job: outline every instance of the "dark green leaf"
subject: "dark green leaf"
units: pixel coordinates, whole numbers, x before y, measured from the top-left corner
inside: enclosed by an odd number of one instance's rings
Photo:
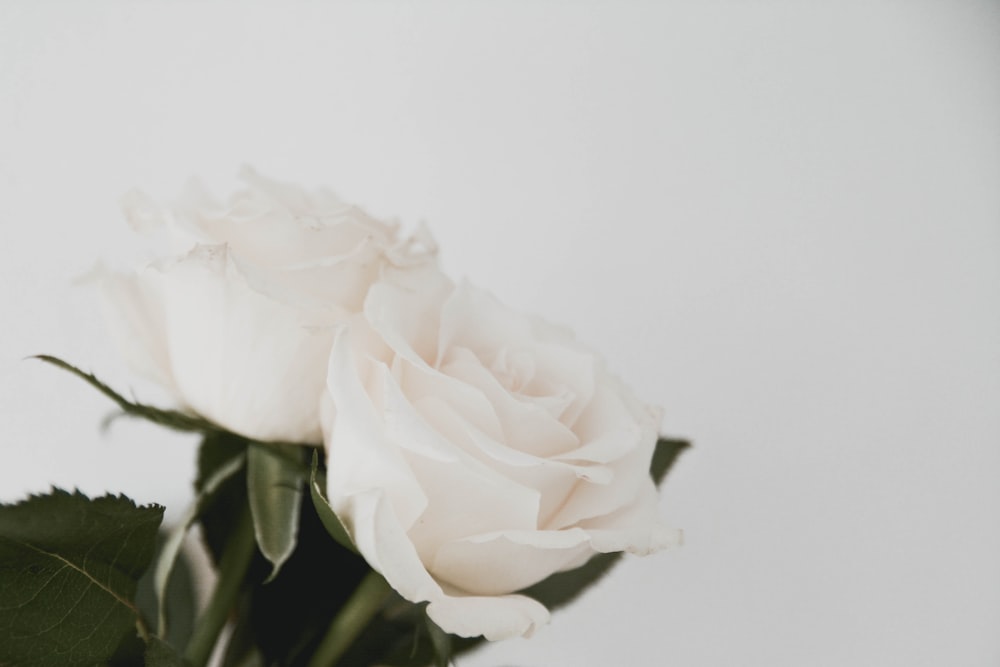
[[[304,503],[301,514],[296,548],[277,576],[267,584],[255,586],[251,591],[252,598],[249,605],[253,640],[263,655],[265,664],[286,667],[305,667],[334,617],[355,590],[359,583],[371,570],[364,559],[346,549],[331,538],[311,503]],[[266,573],[268,563],[261,556],[256,577]]]
[[[247,506],[247,485],[245,475],[238,473],[221,484],[217,490],[206,498],[199,517],[204,542],[217,565],[225,548],[231,539],[236,520]],[[232,433],[210,433],[204,437],[198,452],[197,474],[194,486],[197,495],[203,494],[208,483],[220,470],[236,457],[244,456],[248,445],[246,440]]]
[[[34,358],[47,362],[65,370],[81,378],[116,403],[123,412],[127,415],[143,419],[165,427],[180,431],[205,433],[222,430],[218,426],[201,417],[177,411],[160,409],[155,407],[128,400],[105,384],[92,374],[81,370],[58,358],[48,355],[36,355]]]
[[[452,648],[450,635],[443,630],[432,620],[425,615],[425,626],[433,648],[434,654],[434,663],[435,667],[448,667],[451,659],[452,652]]]
[[[274,578],[294,550],[296,544],[305,475],[302,461],[303,447],[291,445],[286,446],[268,445],[251,442],[247,454],[248,497],[258,546],[265,557],[272,563],[273,567],[269,580]]]
[[[521,592],[537,600],[551,610],[565,605],[573,600],[587,588],[595,583],[607,573],[620,559],[621,553],[607,553],[594,556],[582,566],[569,571],[557,573]]]
[[[175,651],[171,645],[155,637],[151,637],[145,652],[145,667],[189,667],[189,663],[186,661]]]
[[[319,517],[329,533],[336,541],[346,548],[357,553],[357,549],[344,526],[332,508],[325,494],[325,473],[319,469],[319,462],[318,451],[313,451],[310,481],[310,492],[314,506]]]
[[[265,663],[262,655],[255,642],[250,621],[249,603],[251,595],[244,595],[237,612],[237,619],[222,659],[221,667],[264,667]]]
[[[138,507],[125,496],[106,496],[92,500],[83,495],[55,489],[48,495],[32,497],[18,504],[0,506],[0,664],[69,667],[108,663],[122,644],[134,638],[137,627],[146,632],[134,600],[138,580],[151,561],[164,508],[158,506]]]
[[[365,630],[338,664],[344,667],[376,664],[391,667],[420,667],[450,665],[452,657],[467,651],[485,641],[482,637],[467,638],[448,635],[426,616],[426,603],[416,604],[409,602],[393,592],[381,612]]]
[[[651,464],[651,475],[655,482],[659,486],[680,455],[682,453],[691,446],[689,441],[672,438],[660,437],[657,442]]]
[[[368,625],[339,662],[337,666],[366,665],[385,665],[389,667],[425,667],[435,662],[436,658],[433,644],[428,634],[426,604],[414,604],[402,598],[393,591],[379,615]]]

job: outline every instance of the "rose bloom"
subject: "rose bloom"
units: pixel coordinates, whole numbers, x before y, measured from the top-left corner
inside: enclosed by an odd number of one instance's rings
[[[330,358],[323,421],[328,460],[327,496],[363,556],[406,600],[429,603],[427,613],[445,631],[464,636],[482,635],[491,640],[528,634],[548,620],[549,613],[538,601],[515,593],[559,571],[580,566],[596,553],[626,551],[642,555],[664,548],[678,538],[657,516],[657,492],[648,472],[659,426],[659,413],[640,402],[605,366],[602,360],[562,329],[504,307],[487,293],[463,283],[456,286],[435,270],[388,275],[370,288],[362,311],[337,332]]]
[[[245,167],[240,176],[247,187],[218,202],[197,182],[190,183],[175,204],[163,208],[140,192],[131,192],[122,203],[131,227],[140,232],[164,231],[178,252],[131,273],[104,273],[101,279],[108,319],[131,367],[171,391],[183,407],[237,434],[260,440],[319,444],[322,437],[318,413],[335,326],[360,309],[368,288],[387,266],[406,267],[433,261],[433,243],[425,236],[400,241],[395,225],[377,220],[326,191],[309,192],[266,178]]]

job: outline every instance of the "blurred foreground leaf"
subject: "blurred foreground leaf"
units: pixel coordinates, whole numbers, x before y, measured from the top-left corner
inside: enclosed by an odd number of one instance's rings
[[[666,475],[675,463],[680,454],[691,446],[689,441],[679,439],[660,437],[657,442],[652,459],[650,472],[652,477],[658,486],[662,483]]]

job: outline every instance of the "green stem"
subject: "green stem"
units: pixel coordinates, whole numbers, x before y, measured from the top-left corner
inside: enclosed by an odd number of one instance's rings
[[[204,667],[211,655],[220,634],[238,597],[255,550],[255,540],[252,520],[248,509],[245,509],[240,517],[236,528],[224,550],[218,569],[219,577],[209,603],[195,623],[194,631],[185,652],[185,659],[194,667]]]
[[[373,570],[364,578],[333,620],[307,667],[332,667],[342,657],[380,609],[391,589],[383,577]]]

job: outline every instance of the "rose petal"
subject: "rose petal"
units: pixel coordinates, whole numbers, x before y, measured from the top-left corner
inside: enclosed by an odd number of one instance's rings
[[[658,417],[621,388],[609,377],[597,390],[594,401],[583,417],[600,436],[574,452],[559,459],[580,463],[587,461],[603,462],[611,467],[615,477],[613,483],[602,485],[580,482],[559,511],[550,520],[545,527],[555,529],[574,525],[581,520],[614,512],[634,502],[636,496],[649,478],[649,464],[657,439]],[[609,421],[598,431],[595,416],[590,411]]]
[[[666,525],[659,516],[657,492],[652,480],[648,480],[642,487],[635,501],[628,506],[617,511],[582,521],[577,524],[588,532],[592,547],[596,551],[605,553],[623,551],[639,555],[647,555],[666,548],[679,545],[682,540],[681,532]]]
[[[466,637],[482,635],[489,640],[499,640],[521,635],[530,636],[537,627],[548,622],[549,612],[536,601],[521,595],[506,595],[498,597],[481,597],[447,593],[425,568],[392,509],[392,505],[381,491],[375,489],[347,496],[338,496],[335,486],[330,486],[328,493],[335,510],[344,522],[359,550],[373,568],[380,573],[401,596],[413,602],[429,602],[426,613],[446,632]]]
[[[576,434],[556,419],[546,410],[533,403],[518,400],[502,387],[494,375],[483,366],[471,351],[457,346],[449,350],[442,366],[442,372],[477,388],[485,395],[495,409],[504,431],[504,441],[510,447],[539,456],[549,457],[567,454],[576,450],[579,444]]]
[[[463,347],[473,351],[476,356],[488,363],[492,362],[492,355],[507,347],[523,347],[531,341],[531,322],[521,314],[512,311],[501,304],[492,294],[463,282],[456,286],[441,307],[439,338],[436,342],[438,347],[438,358],[443,358],[451,347]]]
[[[233,194],[225,205],[219,203],[196,181],[189,184],[174,206],[188,225],[199,230],[210,242],[226,242],[240,255],[262,266],[275,267],[293,267],[302,263],[351,253],[353,249],[370,242],[385,248],[392,245],[397,226],[378,221],[357,208],[341,201],[329,192],[309,193],[295,186],[265,177],[245,166],[239,174],[248,187]]]
[[[583,444],[577,449],[556,456],[563,460],[609,463],[625,455],[634,448],[636,443],[644,440],[647,433],[654,433],[657,425],[652,423],[652,416],[632,397],[609,377],[596,388],[594,397],[580,416],[573,429]]]
[[[164,334],[166,327],[157,281],[157,274],[148,272],[130,275],[101,271],[98,277],[106,319],[113,337],[122,350],[126,361],[133,370],[176,394],[176,388]]]
[[[522,595],[505,595],[492,597],[470,596],[446,596],[432,601],[427,608],[427,615],[444,630],[455,635],[466,637],[482,635],[488,640],[495,641],[521,636],[530,637],[537,628],[548,623],[550,619],[549,611],[537,601]]]
[[[199,246],[183,259],[158,266],[160,291],[164,312],[166,346],[179,395],[198,413],[233,431],[255,439],[320,443],[321,433],[318,415],[318,400],[324,385],[326,371],[315,362],[325,357],[332,341],[333,313],[317,313],[308,319],[302,311],[252,290],[229,257],[226,246]]]
[[[412,525],[423,512],[428,500],[396,443],[387,435],[381,411],[373,404],[369,394],[370,388],[363,384],[357,365],[370,363],[356,357],[352,348],[353,330],[343,326],[337,333],[331,350],[328,369],[327,388],[335,413],[332,424],[325,427],[327,452],[328,484],[331,495],[346,496],[375,488],[383,490],[392,503],[396,515],[405,527]],[[378,372],[366,371],[367,376],[383,378]],[[379,386],[374,393],[380,397],[385,393]]]
[[[563,531],[503,531],[476,535],[442,544],[429,569],[437,579],[472,593],[482,595],[499,595],[523,589],[593,552],[587,532],[579,529],[570,529]]]
[[[504,436],[500,420],[492,404],[477,388],[429,367],[417,367],[398,357],[399,362],[394,368],[398,374],[398,382],[408,400],[416,404],[425,398],[431,398],[445,402],[477,429],[486,433],[492,438],[502,440]]]
[[[373,327],[394,351],[416,367],[429,368],[437,365],[436,350],[440,318],[436,310],[452,287],[450,280],[434,268],[429,267],[424,270],[415,269],[404,272],[387,271],[386,279],[373,285],[369,290],[364,306],[364,314]]]

